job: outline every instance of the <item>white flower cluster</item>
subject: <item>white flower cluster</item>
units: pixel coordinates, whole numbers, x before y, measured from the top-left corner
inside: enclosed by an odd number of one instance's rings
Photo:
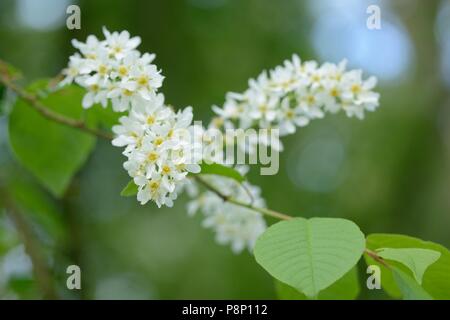
[[[84,108],[88,108],[97,103],[102,104],[105,108],[110,100],[113,110],[119,112],[128,111],[127,115],[120,117],[120,124],[113,127],[113,131],[116,135],[112,145],[125,148],[123,153],[127,158],[123,166],[138,187],[137,199],[143,205],[152,199],[159,207],[163,205],[172,206],[178,190],[188,172],[200,172],[198,145],[193,139],[196,127],[191,125],[193,116],[191,106],[176,113],[172,108],[164,104],[164,96],[156,92],[162,85],[163,77],[155,65],[151,64],[156,55],[146,53],[142,54],[136,49],[141,41],[139,37],[133,37],[126,31],[112,33],[103,28],[105,39],[101,41],[91,34],[85,43],[73,39],[72,44],[81,52],[71,55],[68,68],[63,71],[65,78],[60,85],[64,85],[75,82],[88,90],[82,102]]]
[[[372,91],[376,84],[376,77],[371,77],[363,81],[361,70],[346,71],[346,61],[337,64],[325,63],[320,66],[314,61],[307,61],[302,63],[298,56],[294,55],[291,60],[286,60],[283,64],[268,72],[263,72],[255,79],[249,80],[249,88],[243,93],[228,93],[223,107],[212,106],[218,117],[211,123],[216,127],[223,126],[227,128],[260,128],[279,129],[280,136],[294,133],[297,127],[306,126],[312,119],[323,118],[326,112],[335,113],[342,110],[350,117],[355,116],[362,119],[365,111],[374,111],[379,105],[379,94]]]
[[[245,249],[252,250],[257,239],[266,230],[266,222],[261,214],[252,210],[226,202],[216,194],[210,191],[206,191],[202,193],[198,193],[197,189],[198,185],[192,184],[188,190],[193,199],[188,203],[187,208],[189,214],[192,215],[200,211],[204,217],[202,225],[206,228],[212,229],[215,233],[216,240],[219,244],[230,245],[233,253],[239,253]],[[203,178],[213,185],[218,189],[223,191],[225,195],[244,202],[259,207],[265,207],[265,202],[260,193],[260,188],[245,182],[241,185],[234,181],[228,178],[217,176],[204,176]]]
[[[64,85],[75,82],[88,90],[83,99],[82,104],[84,108],[89,108],[93,105],[99,103],[105,108],[110,100],[114,111],[119,112],[126,111],[141,98],[150,101],[162,83],[164,78],[155,65],[151,63],[156,55],[146,53],[142,55],[136,48],[141,42],[139,37],[130,37],[128,31],[110,33],[107,29],[103,28],[105,40],[100,41],[94,35],[89,35],[85,43],[72,39],[72,45],[80,51],[71,56],[67,67],[62,73],[66,76],[60,85]]]
[[[200,141],[194,141],[196,129],[202,130],[191,124],[193,116],[191,106],[176,113],[168,106],[164,104],[164,97],[161,93],[148,101],[143,99],[137,100],[128,115],[120,118],[120,124],[113,127],[116,138],[112,141],[113,145],[126,148],[123,153],[128,159],[123,165],[138,187],[137,199],[142,205],[152,200],[160,207],[164,205],[171,207],[177,196],[177,190],[182,184],[189,172],[196,173],[200,172],[199,162],[201,157]]]

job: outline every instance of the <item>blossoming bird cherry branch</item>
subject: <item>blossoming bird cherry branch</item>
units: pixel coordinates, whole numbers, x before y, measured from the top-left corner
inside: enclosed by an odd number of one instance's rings
[[[152,201],[158,206],[172,206],[179,193],[186,191],[193,198],[188,204],[188,214],[200,212],[204,215],[203,226],[213,229],[220,244],[231,244],[233,252],[239,252],[246,248],[252,250],[256,240],[267,227],[263,214],[283,219],[290,219],[286,215],[267,209],[260,188],[245,181],[242,185],[221,176],[201,176],[195,175],[196,179],[186,179],[189,173],[199,173],[201,168],[199,164],[203,161],[217,162],[214,156],[204,158],[201,151],[203,146],[209,146],[214,130],[224,131],[228,129],[277,129],[282,136],[294,133],[298,128],[306,125],[312,120],[324,117],[328,113],[344,112],[349,117],[363,118],[366,111],[374,111],[378,106],[379,94],[372,90],[376,83],[375,77],[363,79],[361,70],[347,70],[345,61],[338,64],[326,63],[320,65],[314,61],[303,62],[295,55],[281,65],[250,80],[248,89],[242,93],[228,93],[223,107],[212,107],[217,116],[208,126],[192,124],[193,116],[192,107],[187,107],[176,112],[164,102],[164,95],[158,91],[162,84],[164,77],[153,62],[155,55],[140,52],[136,49],[142,40],[138,37],[131,37],[128,31],[110,32],[103,27],[104,40],[90,35],[85,42],[71,41],[77,52],[71,56],[60,85],[75,83],[87,90],[82,102],[82,108],[89,108],[96,104],[106,107],[111,104],[113,111],[126,113],[113,128],[115,136],[111,144],[123,148],[123,154],[126,158],[123,166],[138,187],[137,200],[142,204]],[[276,151],[281,151],[282,145],[278,139],[270,140],[253,136],[250,142],[239,138],[236,146],[248,153],[256,152],[258,144],[270,146]],[[205,186],[209,191],[198,193],[198,184]],[[249,168],[239,166],[242,175]]]
[[[112,140],[113,136],[109,134],[86,126],[84,122],[72,118],[66,117],[53,111],[39,101],[38,97],[35,95],[27,92],[22,88],[15,84],[4,71],[4,67],[6,64],[0,60],[0,62],[2,73],[0,77],[0,81],[7,87],[15,92],[20,97],[25,100],[36,110],[42,115],[48,119],[55,122],[71,127],[82,130],[88,133],[101,138]],[[195,179],[208,189],[218,195],[222,199],[235,205],[244,207],[278,219],[285,220],[292,219],[292,217],[282,213],[269,209],[257,207],[243,202],[223,194],[222,192],[199,176],[195,176]]]
[[[22,88],[17,85],[10,80],[9,75],[5,75],[4,68],[6,64],[0,60],[0,64],[2,72],[0,80],[4,85],[15,92],[20,97],[28,102],[32,107],[49,120],[71,127],[85,131],[88,133],[98,137],[110,140],[113,139],[112,135],[86,126],[84,122],[64,116],[54,112],[42,103],[41,103],[36,95],[27,92]],[[195,179],[208,189],[218,195],[223,200],[234,204],[246,208],[283,220],[291,219],[293,217],[269,209],[257,207],[243,202],[223,194],[222,192],[199,176],[195,176]]]

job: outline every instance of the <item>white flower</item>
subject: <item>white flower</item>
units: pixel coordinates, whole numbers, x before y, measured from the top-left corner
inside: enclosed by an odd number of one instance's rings
[[[79,49],[83,56],[88,59],[95,59],[96,57],[97,52],[104,49],[104,46],[102,42],[98,40],[95,36],[91,35],[89,35],[85,43],[79,41],[75,39],[72,40],[72,44],[75,48]]]
[[[62,73],[65,77],[63,81],[59,84],[62,86],[73,83],[76,77],[81,76],[79,75],[87,74],[91,72],[91,69],[85,59],[84,59],[77,53],[75,54],[69,58],[69,61],[68,68],[64,69]]]
[[[130,72],[130,76],[136,84],[136,89],[141,96],[143,98],[147,100],[151,100],[151,96],[155,91],[155,90],[161,87],[164,78],[157,69],[155,65],[144,65],[146,66],[132,68]]]
[[[120,33],[116,32],[111,33],[103,26],[103,32],[106,39],[106,43],[109,50],[109,54],[114,56],[116,59],[120,59],[124,57],[127,53],[135,49],[139,45],[141,41],[140,37],[136,37],[130,38],[129,32],[125,30]]]
[[[137,102],[137,95],[135,91],[137,87],[135,82],[124,79],[122,81],[117,83],[113,86],[110,87],[107,96],[112,102],[112,106],[114,111],[118,112],[122,112],[126,111]]]
[[[342,79],[343,85],[343,92],[341,97],[343,102],[344,108],[348,116],[355,116],[361,119],[364,118],[364,110],[373,111],[378,107],[379,94],[371,90],[375,87],[377,81],[375,77],[371,77],[363,82],[361,73],[358,69],[357,71],[352,71],[344,75]]]
[[[97,103],[101,103],[104,108],[107,104],[107,90],[103,88],[99,84],[94,81],[88,81],[93,79],[91,78],[78,78],[76,83],[82,84],[86,86],[87,92],[82,100],[82,104],[83,108],[88,109],[93,105]],[[93,84],[88,84],[90,82]]]
[[[295,133],[297,126],[301,127],[306,125],[309,123],[310,119],[300,107],[291,107],[289,98],[284,98],[281,102],[281,107],[278,113],[279,129],[282,136]]]

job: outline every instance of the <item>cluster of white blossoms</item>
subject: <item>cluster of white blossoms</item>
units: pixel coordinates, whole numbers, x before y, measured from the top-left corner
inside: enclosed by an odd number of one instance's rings
[[[201,148],[201,141],[195,141],[194,137],[199,136],[194,132],[201,129],[191,124],[193,116],[191,106],[176,112],[170,107],[164,104],[164,97],[161,93],[149,100],[138,100],[126,116],[119,118],[120,124],[113,127],[113,131],[117,136],[112,142],[114,146],[125,147],[123,154],[128,158],[123,165],[138,187],[137,199],[142,205],[152,200],[160,207],[164,205],[171,207],[177,197],[178,191],[189,172],[196,173],[200,172]]]
[[[85,43],[73,40],[73,44],[80,52],[70,57],[69,65],[63,72],[65,76],[61,86],[75,82],[88,90],[82,102],[84,109],[98,103],[105,108],[110,100],[115,112],[128,112],[119,119],[120,123],[112,128],[116,136],[112,142],[113,146],[124,147],[123,153],[127,158],[123,166],[138,187],[137,199],[143,205],[152,199],[159,208],[163,205],[172,206],[177,196],[177,192],[189,172],[196,173],[200,171],[199,163],[201,156],[200,141],[196,142],[193,138],[195,137],[196,126],[191,125],[193,117],[192,108],[188,107],[178,112],[164,104],[164,95],[156,92],[162,85],[163,77],[155,65],[151,63],[156,55],[146,53],[142,54],[136,49],[141,41],[139,37],[130,37],[129,31],[111,32],[103,28],[105,39],[101,41],[91,34]]]
[[[83,108],[89,108],[93,105],[99,103],[105,108],[110,100],[113,110],[117,112],[126,111],[141,99],[150,101],[159,87],[161,87],[164,78],[155,65],[151,63],[156,55],[146,53],[142,55],[136,49],[141,41],[139,37],[130,37],[129,31],[115,32],[109,32],[106,28],[102,28],[106,40],[99,41],[94,35],[89,35],[85,43],[74,39],[71,44],[80,51],[70,57],[68,66],[63,72],[65,77],[60,85],[65,85],[75,82],[87,90],[82,102]]]
[[[326,63],[319,66],[317,62],[313,61],[302,62],[297,55],[293,55],[292,60],[287,60],[281,65],[268,72],[264,71],[257,78],[249,80],[249,88],[243,93],[228,93],[223,107],[213,106],[213,110],[218,116],[212,122],[213,127],[236,128],[259,128],[278,129],[281,137],[295,132],[297,127],[306,126],[311,120],[324,117],[326,112],[335,113],[343,111],[350,117],[356,116],[362,120],[365,111],[373,111],[379,106],[379,94],[371,90],[376,86],[376,77],[371,77],[363,81],[361,70],[354,70],[346,71],[346,60],[338,64]]]
[[[210,229],[214,231],[216,240],[219,244],[230,245],[233,253],[239,253],[245,249],[252,250],[257,239],[266,229],[266,223],[262,215],[257,212],[225,201],[212,191],[205,191],[200,193],[198,190],[198,184],[191,183],[188,189],[188,193],[193,199],[188,203],[187,208],[189,214],[193,215],[198,212],[202,213],[204,218],[202,224],[206,228]],[[224,195],[243,202],[258,207],[265,207],[265,202],[261,195],[260,187],[254,186],[247,182],[243,182],[242,185],[231,179],[218,176],[209,175],[202,178],[219,190],[223,191]],[[249,168],[244,166],[239,168],[242,173]]]

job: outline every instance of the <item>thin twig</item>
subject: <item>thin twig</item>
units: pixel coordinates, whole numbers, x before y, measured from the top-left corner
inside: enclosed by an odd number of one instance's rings
[[[50,109],[41,102],[37,96],[28,92],[17,85],[12,81],[10,76],[7,71],[6,64],[0,60],[0,82],[17,94],[21,98],[27,102],[28,102],[27,106],[28,105],[38,112],[43,116],[48,119],[67,126],[81,130],[85,132],[96,136],[103,139],[112,140],[112,135],[97,129],[89,127],[84,121],[79,120],[67,117],[61,114],[55,112]]]
[[[224,194],[221,191],[204,179],[197,175],[193,177],[201,184],[221,198],[224,201],[234,204],[238,206],[244,207],[249,209],[260,213],[266,215],[279,219],[284,220],[288,220],[293,219],[293,217],[273,210],[265,208],[257,207],[251,204],[246,203]]]
[[[382,257],[381,257],[375,252],[371,250],[366,248],[365,251],[366,254],[370,257],[384,266],[390,269],[390,267]]]
[[[240,185],[244,190],[246,192],[250,199],[250,204],[252,204],[253,205],[255,201],[253,194],[252,195],[250,188],[249,190],[248,186],[243,183],[240,183]]]

